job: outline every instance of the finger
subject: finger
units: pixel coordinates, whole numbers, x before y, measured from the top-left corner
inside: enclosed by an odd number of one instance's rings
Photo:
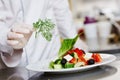
[[[18,27],[30,30],[31,32],[35,31],[33,29],[33,26],[27,24],[21,23],[19,24],[15,24],[16,27]]]
[[[16,40],[24,37],[24,35],[22,34],[17,33],[13,32],[9,32],[7,36],[8,40]]]
[[[10,30],[13,32],[24,34],[29,34],[30,32],[30,30],[22,27],[14,27]]]
[[[8,45],[13,46],[17,45],[18,43],[19,45],[19,41],[15,40],[7,40]]]

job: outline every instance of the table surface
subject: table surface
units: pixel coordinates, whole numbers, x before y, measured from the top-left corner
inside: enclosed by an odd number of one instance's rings
[[[79,72],[73,73],[61,74],[57,74],[43,73],[30,71],[23,67],[9,68],[4,69],[0,70],[0,80],[115,80],[113,79],[118,80],[120,80],[120,53],[113,53],[113,55],[117,56],[117,60],[109,64],[97,67],[94,68],[86,71]]]

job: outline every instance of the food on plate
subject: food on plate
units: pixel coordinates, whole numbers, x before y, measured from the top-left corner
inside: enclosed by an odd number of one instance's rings
[[[58,57],[50,62],[49,67],[51,69],[64,69],[69,68],[80,67],[88,65],[96,64],[97,63],[102,62],[102,58],[99,53],[87,53],[83,50],[78,48],[74,48],[74,45],[77,40],[79,35],[78,34],[75,38],[71,39],[64,39],[61,45],[58,55]]]

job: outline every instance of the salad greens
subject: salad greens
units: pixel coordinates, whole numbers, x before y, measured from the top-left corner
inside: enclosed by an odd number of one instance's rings
[[[35,37],[37,37],[40,32],[44,38],[49,41],[50,41],[52,37],[52,33],[49,31],[53,30],[54,26],[55,26],[55,23],[54,25],[50,19],[43,19],[45,20],[39,19],[37,22],[33,23],[33,26],[36,32],[35,33]]]
[[[64,39],[59,50],[58,56],[61,57],[68,51],[73,48],[73,47],[79,36],[78,34],[75,38],[71,39]]]

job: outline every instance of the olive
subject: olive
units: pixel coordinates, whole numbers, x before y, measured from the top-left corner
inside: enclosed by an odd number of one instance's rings
[[[89,59],[87,62],[88,66],[89,65],[95,64],[95,60],[93,59]]]
[[[67,61],[66,59],[62,58],[61,63],[63,65],[65,65]]]

